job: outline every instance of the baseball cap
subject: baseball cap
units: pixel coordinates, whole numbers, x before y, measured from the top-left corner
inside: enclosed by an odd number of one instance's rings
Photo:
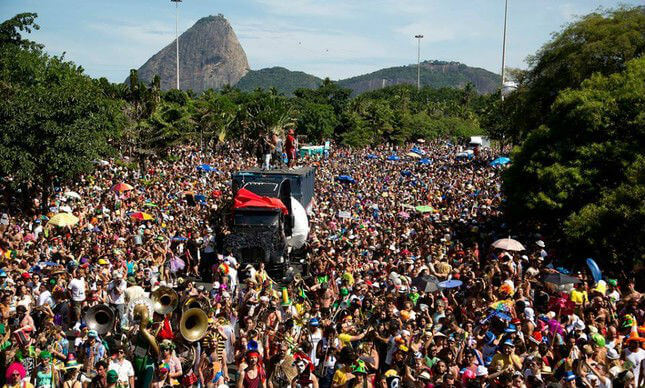
[[[508,339],[503,342],[503,346],[506,346],[515,347],[515,346],[512,340],[510,339]]]

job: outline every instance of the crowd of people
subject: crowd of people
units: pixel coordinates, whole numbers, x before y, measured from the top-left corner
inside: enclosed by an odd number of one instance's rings
[[[29,207],[9,195],[4,196],[0,221],[0,367],[4,388],[161,387],[176,386],[264,388],[447,387],[645,387],[645,308],[633,279],[623,276],[598,278],[582,263],[573,269],[539,230],[518,236],[525,249],[491,247],[492,242],[510,235],[502,219],[501,167],[489,165],[494,153],[479,149],[475,157],[455,158],[461,147],[440,141],[414,145],[417,155],[407,155],[412,145],[358,149],[334,148],[323,158],[297,160],[292,133],[287,141],[287,166],[316,166],[315,203],[309,217],[311,229],[304,251],[304,270],[287,284],[266,273],[265,263],[248,263],[224,250],[222,241],[230,231],[225,218],[232,201],[230,174],[259,164],[270,169],[277,142],[267,142],[259,159],[233,145],[222,145],[207,153],[191,147],[177,147],[170,158],[149,158],[142,169],[121,160],[97,161],[95,172],[56,188],[45,204],[35,197]],[[195,341],[182,334],[182,304],[188,299],[199,301],[207,319],[205,332]],[[176,293],[180,306],[164,315],[155,312],[150,295],[163,288]],[[95,312],[107,306],[115,319],[100,320]]]

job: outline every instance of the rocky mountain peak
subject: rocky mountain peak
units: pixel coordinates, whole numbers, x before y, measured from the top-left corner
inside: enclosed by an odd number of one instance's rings
[[[232,27],[222,14],[215,16],[210,16],[199,19],[194,25],[179,36],[179,72],[180,89],[185,90],[192,90],[197,93],[201,92],[210,88],[217,89],[227,85],[234,85],[250,70],[246,55]],[[151,81],[155,75],[159,75],[161,82],[161,89],[166,90],[176,87],[176,48],[174,40],[151,58],[138,70],[140,80],[147,82]]]

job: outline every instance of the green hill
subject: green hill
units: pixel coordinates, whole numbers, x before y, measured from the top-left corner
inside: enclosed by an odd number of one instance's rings
[[[471,67],[457,62],[435,61],[423,61],[421,65],[420,81],[422,86],[430,86],[435,88],[448,87],[463,87],[469,82],[475,85],[478,92],[483,94],[494,92],[499,88],[501,81],[501,76],[484,69]],[[381,69],[375,72],[338,81],[339,85],[353,90],[354,94],[358,94],[368,91],[397,84],[417,84],[417,64],[411,65]]]
[[[267,89],[274,87],[280,92],[291,96],[295,90],[299,88],[316,88],[322,83],[322,79],[312,75],[299,71],[292,71],[282,67],[273,67],[257,70],[251,70],[239,80],[235,87],[244,91],[251,91],[258,88]]]
[[[448,87],[462,88],[469,82],[475,85],[478,92],[482,94],[495,92],[500,86],[501,78],[498,74],[479,68],[471,67],[458,62],[434,61],[423,61],[421,65],[421,86],[430,86],[435,88]],[[317,88],[322,82],[321,78],[299,71],[292,71],[282,67],[273,67],[259,70],[251,70],[244,76],[240,80],[235,86],[241,90],[250,91],[260,88],[267,89],[274,87],[279,91],[287,95],[292,95],[297,88]],[[375,72],[337,81],[340,86],[351,89],[354,95],[388,86],[399,84],[417,84],[417,64],[413,65],[401,66],[382,69]]]

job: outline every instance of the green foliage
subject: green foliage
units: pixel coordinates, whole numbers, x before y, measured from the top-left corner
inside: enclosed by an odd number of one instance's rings
[[[27,49],[37,50],[42,48],[43,46],[32,41],[23,38],[21,32],[31,33],[32,30],[39,30],[40,26],[34,22],[37,17],[37,13],[20,13],[14,17],[3,22],[0,26],[0,46],[12,45]]]
[[[218,142],[223,141],[228,135],[232,124],[237,116],[238,106],[228,94],[218,94],[209,89],[199,97],[195,102],[195,114],[194,119],[200,132],[200,141],[202,138],[209,142],[214,139]]]
[[[504,189],[508,197],[510,214],[519,220],[529,217],[536,219],[554,231],[564,222],[563,236],[571,243],[571,250],[596,254],[599,258],[627,262],[643,259],[643,249],[623,240],[620,233],[643,231],[641,224],[636,227],[635,221],[643,221],[643,196],[638,194],[643,190],[643,161],[641,156],[645,144],[645,57],[627,62],[625,71],[607,76],[596,74],[582,82],[581,88],[564,90],[558,95],[545,125],[530,133],[526,141],[512,156],[514,163],[507,172]],[[634,241],[642,241],[645,237],[642,232]],[[613,220],[605,225],[604,220]]]
[[[533,56],[529,58],[530,69],[518,91],[523,96],[519,98],[519,104],[512,120],[524,138],[530,131],[544,123],[551,106],[559,92],[567,88],[578,88],[581,82],[597,72],[607,75],[624,70],[626,61],[642,56],[645,51],[645,13],[642,7],[622,8],[602,13],[598,12],[587,15],[572,23],[558,33]]]
[[[433,61],[423,61],[421,65],[420,77],[421,85],[436,89],[445,88],[454,88],[472,83],[480,93],[489,93],[495,91],[500,86],[500,76],[483,69],[470,67],[457,62]],[[351,89],[355,95],[370,90],[379,89],[385,86],[390,86],[400,84],[417,85],[417,64],[412,65],[393,67],[379,70],[375,72],[338,81],[340,86]]]
[[[331,138],[338,123],[337,118],[331,105],[302,101],[298,107],[297,130],[299,134],[307,136],[308,141],[313,142],[319,142],[325,139]]]
[[[106,97],[97,83],[82,73],[82,69],[58,57],[50,57],[37,50],[22,47],[22,44],[3,44],[0,49],[0,121],[2,128],[0,147],[0,174],[12,177],[14,184],[29,187],[40,185],[46,195],[54,179],[71,179],[91,170],[93,161],[109,151],[108,140],[116,130],[119,102]]]
[[[239,80],[235,87],[243,91],[253,91],[259,89],[265,89],[276,88],[278,92],[287,95],[293,95],[294,91],[301,88],[307,88],[314,89],[322,84],[322,80],[315,76],[298,71],[291,71],[282,67],[274,67],[258,70],[251,70]]]

